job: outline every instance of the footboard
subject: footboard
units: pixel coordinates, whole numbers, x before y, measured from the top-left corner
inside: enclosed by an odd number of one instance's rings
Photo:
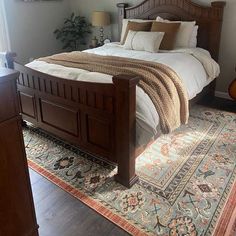
[[[135,131],[136,109],[136,85],[140,79],[125,75],[117,76],[113,78],[113,83],[95,83],[76,81],[59,78],[35,71],[19,64],[15,63],[14,66],[16,70],[20,71],[20,76],[17,82],[18,92],[20,100],[20,109],[24,119],[43,129],[56,135],[63,139],[76,145],[89,152],[107,159],[118,164],[118,172],[116,180],[129,188],[137,179],[135,172]]]

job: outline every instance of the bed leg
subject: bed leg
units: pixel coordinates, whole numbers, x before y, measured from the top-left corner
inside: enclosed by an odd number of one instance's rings
[[[126,187],[130,188],[138,181],[138,177],[135,172],[135,150],[136,128],[136,86],[139,82],[139,78],[134,76],[126,75],[121,75],[113,77],[113,82],[115,86],[116,90],[116,127],[115,131],[116,135],[115,152],[118,165],[118,172],[116,176],[115,175],[115,180]]]
[[[216,86],[216,80],[215,80],[211,82],[209,91],[207,97],[208,95],[208,100],[212,101],[213,99],[214,101]]]
[[[22,127],[27,127],[27,122],[26,121],[22,119],[21,122]]]

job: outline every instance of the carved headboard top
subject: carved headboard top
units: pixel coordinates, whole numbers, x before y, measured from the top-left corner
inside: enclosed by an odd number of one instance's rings
[[[198,35],[198,46],[207,49],[215,60],[218,60],[218,56],[219,52],[221,31],[223,17],[223,13],[224,7],[226,3],[222,1],[216,1],[211,3],[211,6],[207,7],[191,2],[191,0],[146,0],[141,3],[135,6],[130,7],[125,3],[119,3],[117,4],[119,16],[119,29],[121,33],[122,21],[124,19],[151,19],[155,20],[157,16],[163,17],[163,18],[171,20],[175,20],[190,21],[195,20],[197,25],[199,26]]]

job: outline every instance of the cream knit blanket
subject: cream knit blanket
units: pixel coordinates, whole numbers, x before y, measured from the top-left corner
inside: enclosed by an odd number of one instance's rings
[[[73,52],[69,53],[64,53],[38,59],[38,60],[53,64],[56,64],[68,67],[78,68],[94,72],[98,72],[111,75],[113,76],[121,74],[126,74],[139,76],[141,78],[139,85],[150,97],[160,117],[160,126],[163,133],[166,134],[171,132],[182,124],[186,124],[188,121],[189,113],[188,98],[187,93],[178,75],[170,68],[162,64],[154,62],[149,62],[141,60],[110,56],[103,56],[82,52]]]

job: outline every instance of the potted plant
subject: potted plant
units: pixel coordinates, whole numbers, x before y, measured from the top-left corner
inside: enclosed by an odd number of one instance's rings
[[[86,18],[78,15],[77,17],[73,12],[70,17],[65,19],[64,24],[61,29],[56,29],[54,32],[55,36],[56,34],[56,39],[60,40],[63,44],[63,49],[76,50],[78,50],[80,45],[86,45],[86,43],[85,39],[87,35],[91,33],[91,24],[87,23]]]

